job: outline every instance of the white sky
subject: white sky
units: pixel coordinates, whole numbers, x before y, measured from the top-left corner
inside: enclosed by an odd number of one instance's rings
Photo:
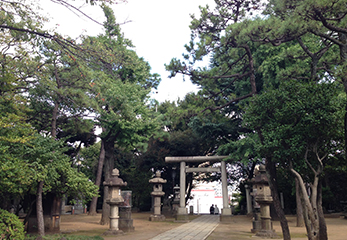
[[[173,57],[180,58],[185,51],[184,45],[190,42],[190,31],[189,27],[191,19],[189,14],[199,15],[199,5],[204,6],[207,4],[211,7],[215,5],[213,0],[177,0],[173,1],[165,0],[128,0],[128,3],[117,4],[112,6],[116,16],[117,22],[132,21],[121,26],[122,31],[126,38],[130,39],[135,46],[135,50],[139,56],[144,58],[149,63],[152,68],[152,73],[157,73],[161,75],[162,81],[158,88],[157,93],[153,93],[153,97],[160,102],[167,100],[173,101],[179,98],[183,99],[187,92],[197,92],[197,87],[192,84],[188,78],[184,81],[182,76],[177,76],[171,79],[168,78],[169,72],[165,71],[164,64],[168,64]],[[99,25],[84,17],[78,17],[65,8],[47,0],[41,2],[41,6],[51,18],[51,24],[56,26],[58,32],[75,38],[81,34],[96,35],[103,32],[102,26]],[[100,22],[105,20],[104,16],[100,8],[96,6],[91,7],[87,5],[83,5],[81,9],[90,16]],[[84,1],[75,1],[81,3]]]

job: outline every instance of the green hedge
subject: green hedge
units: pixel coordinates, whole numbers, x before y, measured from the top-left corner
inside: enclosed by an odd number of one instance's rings
[[[0,209],[0,238],[1,240],[5,239],[12,240],[24,240],[25,238],[25,233],[23,224],[15,214],[10,213],[6,210]]]

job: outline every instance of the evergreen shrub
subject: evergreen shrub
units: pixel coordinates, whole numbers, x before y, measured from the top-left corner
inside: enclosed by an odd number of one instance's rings
[[[10,213],[6,210],[0,209],[0,238],[1,240],[5,239],[12,240],[23,240],[25,239],[25,235],[24,226],[23,224],[15,214]]]

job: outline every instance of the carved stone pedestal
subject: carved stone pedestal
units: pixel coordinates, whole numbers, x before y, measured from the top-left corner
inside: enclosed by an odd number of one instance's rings
[[[134,231],[133,220],[131,217],[131,207],[120,207],[119,210],[119,229],[125,232],[129,232]]]

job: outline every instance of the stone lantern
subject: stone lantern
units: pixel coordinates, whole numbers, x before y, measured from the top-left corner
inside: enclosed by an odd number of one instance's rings
[[[176,186],[172,189],[174,190],[174,194],[172,204],[172,212],[174,216],[177,214],[177,211],[179,207],[180,199],[180,188],[176,183]]]
[[[162,184],[166,183],[168,181],[166,180],[161,178],[161,174],[159,170],[157,170],[154,178],[149,180],[150,181],[148,182],[153,184],[153,192],[151,192],[152,197],[153,195],[154,201],[154,214],[151,215],[149,219],[151,221],[163,221],[165,220],[165,216],[161,214],[161,197],[165,194],[162,190]]]
[[[104,181],[103,185],[108,187],[108,196],[106,200],[106,203],[110,205],[110,229],[106,232],[103,234],[107,235],[111,235],[120,234],[124,232],[120,230],[119,229],[119,205],[125,201],[121,195],[120,187],[125,186],[128,184],[122,180],[122,179],[118,177],[119,175],[119,170],[116,168],[112,170],[111,178],[106,181]]]
[[[257,203],[255,199],[257,195],[257,184],[253,184],[252,187],[252,192],[250,193],[252,197],[251,202],[252,200],[253,210],[252,208],[253,215],[253,219],[252,223],[253,227],[251,230],[252,233],[256,233],[262,229],[261,225],[260,210],[260,206],[258,202]],[[254,182],[254,179],[251,180]],[[257,176],[257,173],[256,174]]]
[[[276,236],[275,232],[272,225],[270,213],[270,205],[273,201],[273,199],[271,195],[271,190],[269,186],[268,179],[266,173],[265,167],[264,165],[260,165],[258,175],[257,173],[255,177],[252,181],[253,185],[253,191],[255,199],[255,200],[260,206],[260,211],[261,229],[255,234],[258,236],[267,237],[271,238]]]

